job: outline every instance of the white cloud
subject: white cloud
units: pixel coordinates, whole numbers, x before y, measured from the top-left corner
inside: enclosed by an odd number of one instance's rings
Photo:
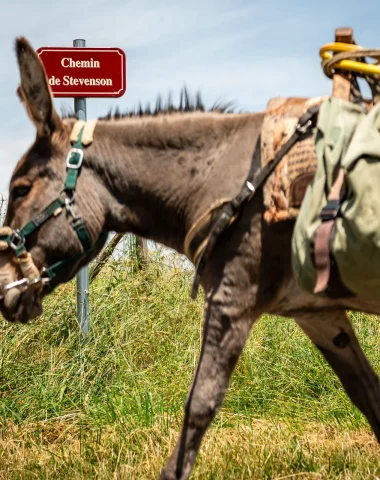
[[[37,0],[33,2],[25,1],[9,2],[2,6],[0,37],[0,162],[0,191],[4,190],[16,162],[33,140],[34,134],[33,128],[15,94],[19,77],[13,47],[14,37],[25,34],[35,48],[46,45],[55,46],[71,46],[74,38],[85,38],[89,46],[117,46],[127,51],[127,91],[124,97],[117,99],[92,99],[88,101],[88,116],[92,118],[105,114],[110,106],[118,105],[121,109],[154,100],[158,93],[166,94],[171,90],[175,96],[185,82],[194,93],[199,87],[208,106],[219,98],[236,101],[238,107],[247,110],[263,109],[271,96],[310,96],[330,93],[331,84],[321,72],[317,50],[322,44],[332,40],[334,28],[342,24],[352,24],[368,46],[376,46],[378,31],[377,21],[380,5],[377,1],[371,3],[371,16],[353,7],[353,0],[347,0],[344,11],[333,2],[322,0],[318,3],[275,0],[198,0],[191,2],[172,0],[82,0],[78,2],[52,2],[48,0]],[[55,100],[57,106],[74,104],[72,99]],[[324,15],[327,7],[330,15]]]

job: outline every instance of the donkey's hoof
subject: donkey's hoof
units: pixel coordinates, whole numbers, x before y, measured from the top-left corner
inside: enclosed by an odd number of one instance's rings
[[[174,472],[166,472],[168,471],[164,468],[161,472],[159,478],[159,480],[178,480]]]

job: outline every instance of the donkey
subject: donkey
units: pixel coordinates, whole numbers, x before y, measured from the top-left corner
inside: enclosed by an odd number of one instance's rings
[[[191,227],[217,199],[236,196],[247,177],[253,160],[256,174],[260,169],[260,158],[253,158],[263,121],[263,113],[233,113],[203,110],[189,107],[169,112],[99,120],[96,126],[93,143],[85,148],[82,169],[78,177],[75,207],[86,227],[94,247],[85,251],[72,226],[70,210],[74,207],[70,200],[60,215],[52,215],[28,236],[25,244],[39,272],[53,263],[71,259],[42,289],[23,284],[19,265],[10,249],[0,252],[0,281],[4,294],[0,304],[1,313],[8,321],[25,322],[42,314],[42,298],[58,285],[73,278],[78,270],[94,258],[104,244],[103,231],[129,232],[157,241],[184,254],[184,238]],[[380,300],[370,301],[358,298],[338,299],[319,298],[300,289],[294,279],[291,266],[291,240],[294,220],[269,225],[264,220],[263,190],[259,187],[251,200],[245,204],[237,220],[220,236],[202,273],[200,281],[205,293],[203,341],[199,361],[185,407],[183,426],[178,442],[160,475],[160,479],[186,479],[190,476],[203,436],[222,404],[231,375],[253,325],[264,313],[292,317],[322,353],[337,375],[351,400],[363,412],[380,442],[380,388],[378,379],[361,348],[345,310],[352,310],[380,314]],[[55,110],[43,65],[27,40],[21,37],[16,40],[16,51],[21,79],[18,94],[36,128],[36,140],[17,164],[10,182],[9,201],[5,222],[12,230],[19,229],[29,222],[62,192],[66,173],[66,158],[71,148],[70,134],[76,119],[61,119]],[[4,287],[11,282],[17,282],[11,290]]]

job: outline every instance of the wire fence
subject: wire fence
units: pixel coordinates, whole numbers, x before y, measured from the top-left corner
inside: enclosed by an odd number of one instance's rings
[[[3,224],[5,218],[8,201],[7,197],[0,193],[0,218],[1,224]]]

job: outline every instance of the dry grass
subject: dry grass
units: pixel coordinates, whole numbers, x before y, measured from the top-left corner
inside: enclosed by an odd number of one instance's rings
[[[102,273],[91,288],[91,334],[87,342],[81,342],[75,318],[75,284],[64,285],[46,301],[44,317],[29,326],[0,324],[0,480],[49,479],[156,479],[175,442],[180,428],[184,403],[200,350],[202,298],[193,303],[189,297],[191,274],[163,267],[162,259],[153,259],[143,272],[118,261]],[[256,326],[233,376],[224,407],[205,437],[192,479],[380,479],[380,450],[363,416],[354,408],[323,358],[290,320],[267,316]],[[363,345],[376,370],[380,371],[380,324],[375,316],[353,315],[354,324]]]
[[[312,424],[297,428],[287,423],[255,420],[249,425],[237,423],[234,427],[213,427],[206,436],[192,478],[197,479],[313,479],[380,479],[380,467],[379,448],[372,434],[367,430],[352,432]],[[175,443],[179,430],[159,425],[148,428],[137,428],[132,431],[124,431],[117,425],[105,427],[100,434],[82,426],[79,418],[72,417],[65,419],[18,426],[9,421],[0,441],[1,480],[26,479],[62,479],[85,478],[112,479],[155,479]]]

